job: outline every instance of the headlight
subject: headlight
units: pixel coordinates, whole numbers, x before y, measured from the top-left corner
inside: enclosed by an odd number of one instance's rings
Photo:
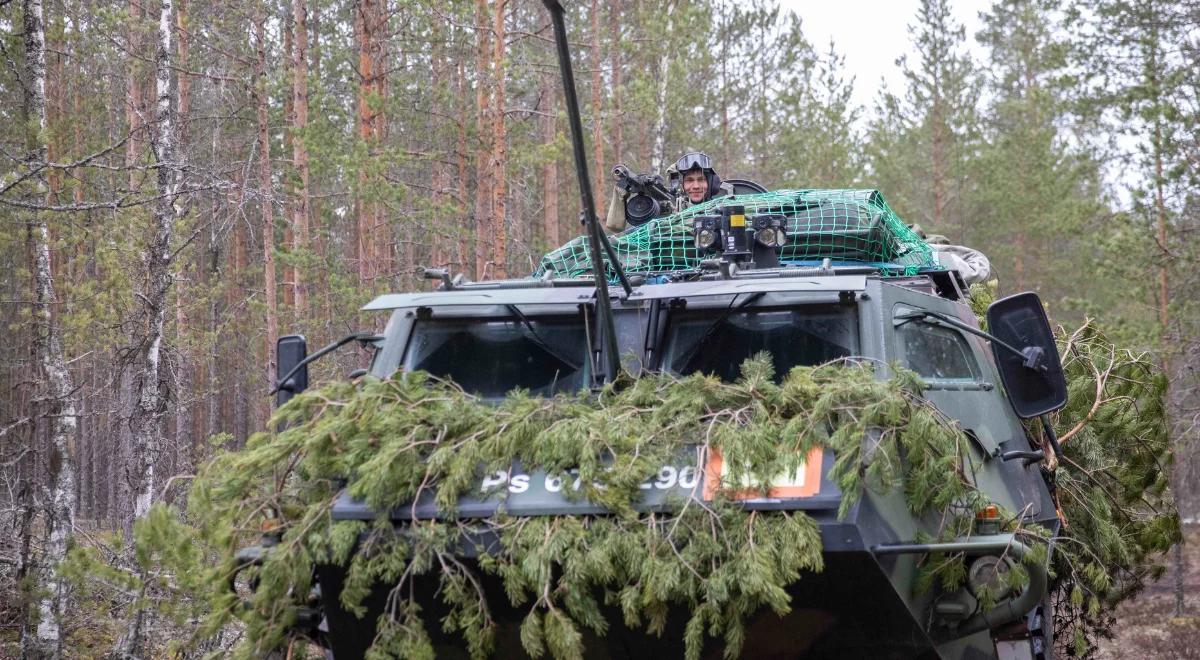
[[[761,246],[769,248],[779,248],[787,242],[787,236],[785,231],[786,223],[786,217],[778,214],[755,215],[753,222],[755,241]]]
[[[693,219],[693,234],[695,247],[699,249],[707,249],[713,247],[719,239],[718,224],[720,216],[698,216]]]

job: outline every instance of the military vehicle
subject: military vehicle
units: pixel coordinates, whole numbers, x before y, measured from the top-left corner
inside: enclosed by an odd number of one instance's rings
[[[1044,416],[1065,404],[1066,389],[1054,340],[1037,295],[1025,293],[998,301],[988,310],[988,332],[981,331],[955,271],[945,269],[873,191],[777,191],[720,198],[663,219],[649,220],[610,241],[598,228],[588,185],[581,190],[589,234],[545,258],[535,278],[472,283],[429,271],[442,285],[435,291],[382,295],[362,309],[390,315],[382,335],[354,335],[308,356],[302,336],[284,337],[279,344],[279,402],[307,387],[307,363],[356,338],[376,348],[368,374],[384,380],[399,370],[425,370],[485,399],[499,398],[517,387],[538,395],[577,392],[602,385],[618,373],[703,373],[734,379],[743,360],[767,350],[779,375],[794,367],[842,359],[874,364],[879,378],[887,378],[896,364],[920,374],[927,399],[966,431],[974,474],[969,476],[996,506],[1053,531],[1059,526],[1044,452],[1027,434],[1023,421]],[[913,516],[900,494],[866,492],[843,518],[836,515],[843,495],[829,477],[834,456],[815,449],[801,471],[774,482],[772,492],[746,495],[743,506],[760,511],[801,510],[819,523],[826,568],[790,587],[791,613],[781,618],[768,610],[748,623],[742,657],[1045,658],[1052,652],[1047,567],[1027,562],[1028,582],[985,610],[979,594],[1031,549],[996,524],[994,507],[983,512],[973,535],[944,542],[918,542],[937,536],[939,516]],[[468,520],[495,515],[502,495],[508,516],[604,515],[604,509],[569,495],[569,480],[516,466],[510,471],[479,475],[479,495],[461,500],[457,515]],[[374,622],[386,606],[389,585],[380,584],[366,600],[367,616],[352,616],[339,602],[346,569],[324,565],[317,570],[319,596],[296,624],[327,645],[327,653],[338,660],[363,657],[374,636]],[[687,498],[708,499],[721,469],[712,457],[694,452],[647,482],[642,506],[648,510]],[[626,628],[617,614],[603,639],[585,633],[586,657],[678,657],[684,616],[672,616],[661,637]],[[966,554],[970,570],[964,587],[920,592],[915,586],[919,560],[933,552]],[[560,6],[547,0],[555,25],[580,179],[588,181]],[[523,614],[499,597],[491,613],[499,625],[497,657],[524,656],[518,630]],[[336,520],[374,520],[377,513],[343,493],[331,511]],[[395,526],[439,514],[430,497],[390,513]],[[439,657],[464,657],[461,641],[429,625]],[[416,582],[429,593],[423,607],[431,622],[443,616],[432,582]],[[503,594],[499,580],[480,573],[487,591]],[[242,553],[246,566],[261,557],[262,547]],[[720,640],[708,640],[704,658],[720,652]]]

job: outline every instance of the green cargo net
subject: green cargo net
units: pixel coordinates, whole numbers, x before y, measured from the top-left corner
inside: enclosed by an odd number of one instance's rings
[[[817,265],[827,258],[837,265],[849,263],[877,267],[883,276],[914,275],[922,269],[939,267],[931,248],[890,209],[879,192],[874,190],[779,190],[767,193],[721,197],[651,221],[610,237],[613,248],[626,272],[655,274],[697,269],[702,258],[709,255],[694,247],[692,220],[695,216],[718,213],[723,206],[735,204],[744,206],[746,215],[779,214],[786,215],[788,242],[782,249],[780,260],[782,265]],[[543,256],[534,277],[573,277],[592,273],[587,237],[581,236]],[[606,262],[606,274],[611,279],[615,274]]]

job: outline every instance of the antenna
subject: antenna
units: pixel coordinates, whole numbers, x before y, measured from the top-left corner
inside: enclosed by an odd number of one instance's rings
[[[596,285],[597,306],[600,330],[604,335],[604,348],[607,368],[605,376],[606,382],[615,378],[619,370],[619,358],[612,311],[604,269],[601,247],[612,257],[611,262],[628,296],[632,289],[604,233],[599,227],[589,177],[580,115],[564,19],[564,9],[558,0],[542,0],[551,15],[569,120],[575,162],[584,215],[588,230],[590,254]]]

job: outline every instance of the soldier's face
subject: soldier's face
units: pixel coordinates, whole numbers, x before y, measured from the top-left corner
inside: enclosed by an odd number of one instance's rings
[[[683,179],[683,187],[684,193],[688,198],[691,203],[698,203],[703,201],[708,191],[708,185],[706,176],[702,170],[695,170],[685,173]]]

